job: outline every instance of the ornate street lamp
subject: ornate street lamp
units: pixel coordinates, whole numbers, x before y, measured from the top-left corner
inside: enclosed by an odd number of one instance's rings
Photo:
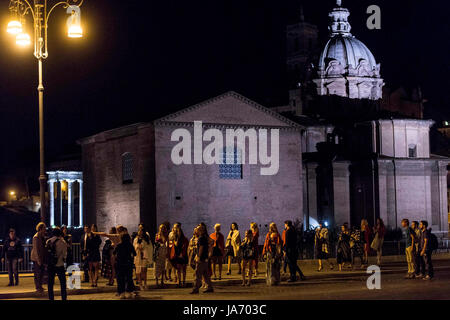
[[[32,16],[34,33],[33,39],[34,43],[34,55],[38,61],[38,67],[39,83],[37,88],[39,97],[39,131],[40,153],[40,177],[39,175],[40,186],[41,221],[46,221],[46,203],[45,199],[46,183],[46,176],[44,162],[44,113],[43,98],[44,88],[42,78],[43,73],[42,68],[43,60],[48,57],[47,33],[49,16],[56,7],[61,6],[66,9],[66,12],[71,15],[67,18],[68,36],[74,38],[82,37],[82,31],[80,19],[80,7],[84,0],[54,1],[53,7],[48,6],[48,0],[10,0],[9,8],[11,16],[11,20],[7,26],[7,32],[16,36],[16,44],[22,46],[26,46],[31,44],[31,38],[24,28],[27,15]]]

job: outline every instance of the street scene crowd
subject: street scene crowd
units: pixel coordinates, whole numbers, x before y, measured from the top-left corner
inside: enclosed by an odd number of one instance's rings
[[[169,222],[161,223],[155,237],[151,237],[144,224],[139,224],[137,232],[130,234],[124,225],[113,226],[108,232],[100,232],[96,225],[86,226],[80,241],[82,260],[80,267],[83,272],[83,282],[90,283],[91,287],[97,287],[100,275],[108,280],[107,286],[117,285],[117,296],[122,299],[138,296],[140,291],[148,290],[147,277],[148,268],[153,267],[156,288],[162,288],[167,281],[174,282],[180,287],[186,287],[186,273],[188,267],[194,269],[194,282],[191,294],[198,294],[202,287],[205,294],[214,292],[212,280],[222,279],[224,263],[227,270],[226,275],[231,275],[232,262],[237,263],[238,271],[242,278],[242,286],[250,286],[254,277],[262,276],[266,278],[267,285],[278,285],[281,280],[281,268],[285,273],[288,266],[290,275],[288,283],[306,279],[298,264],[300,239],[292,221],[288,220],[284,222],[284,230],[280,233],[276,224],[272,222],[263,242],[262,251],[259,244],[259,231],[257,223],[251,223],[248,230],[241,233],[236,222],[231,223],[226,239],[222,233],[220,224],[215,224],[213,233],[209,233],[205,224],[201,223],[195,227],[190,238],[186,237],[180,222],[174,223],[172,227]],[[41,222],[36,226],[36,233],[33,238],[31,254],[36,292],[43,293],[44,275],[48,276],[48,298],[54,300],[54,285],[55,277],[59,278],[62,299],[67,300],[67,277],[72,275],[74,262],[72,248],[72,238],[66,226],[57,227],[47,230],[45,223]],[[367,267],[370,253],[376,252],[377,265],[382,266],[382,250],[386,230],[382,219],[378,218],[374,227],[369,226],[368,220],[363,219],[360,226],[354,226],[351,230],[346,222],[341,226],[337,241],[336,252],[337,270],[341,271],[347,266],[354,269],[356,259],[359,259],[361,268]],[[434,275],[432,260],[432,253],[438,246],[436,236],[432,233],[427,221],[411,221],[403,218],[402,225],[406,238],[405,256],[408,268],[405,278],[431,280]],[[23,258],[23,250],[21,241],[16,235],[14,229],[10,229],[9,235],[3,246],[2,261],[7,263],[9,276],[9,286],[19,286],[18,264]],[[329,229],[320,221],[315,231],[314,242],[315,256],[318,262],[318,272],[323,271],[325,261],[331,270],[335,268],[329,259],[331,250],[330,246]],[[266,263],[265,275],[258,274],[258,264],[261,260]]]

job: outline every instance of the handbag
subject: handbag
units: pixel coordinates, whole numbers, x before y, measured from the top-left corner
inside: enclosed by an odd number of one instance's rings
[[[371,248],[374,250],[378,250],[379,249],[380,241],[378,235],[378,233],[377,233],[374,238],[371,244]]]

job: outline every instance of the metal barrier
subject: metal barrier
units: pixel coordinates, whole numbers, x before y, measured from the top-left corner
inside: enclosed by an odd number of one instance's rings
[[[400,241],[384,241],[383,248],[383,256],[397,255],[401,255],[405,254],[405,240]],[[33,272],[33,264],[31,260],[31,254],[32,244],[23,244],[24,255],[23,260],[19,265],[19,272]],[[300,254],[299,259],[315,259],[314,252],[314,247],[310,245],[306,245],[300,249]],[[81,263],[81,247],[79,243],[73,243],[72,245],[73,263],[77,264]],[[439,239],[439,249],[434,252],[439,253],[450,253],[450,239]],[[7,273],[7,268],[6,261],[0,263],[0,273]],[[330,245],[331,252],[330,253],[330,257],[336,257],[336,245]],[[262,259],[262,246],[260,246],[260,259]],[[0,252],[3,252],[3,246],[0,244]]]
[[[19,263],[19,273],[33,272],[33,263],[31,260],[31,256],[32,244],[23,244],[23,261]],[[73,259],[74,263],[81,263],[81,251],[79,242],[72,244],[72,249]],[[0,262],[0,273],[7,273],[7,262]],[[0,245],[0,252],[3,252],[3,245]]]

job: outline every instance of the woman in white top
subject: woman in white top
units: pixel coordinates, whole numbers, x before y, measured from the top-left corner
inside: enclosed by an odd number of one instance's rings
[[[241,274],[240,251],[241,240],[240,235],[238,228],[237,222],[233,222],[230,227],[230,231],[226,240],[225,248],[226,248],[228,260],[228,270],[227,275],[231,275],[231,263],[232,257],[235,257],[237,261],[238,265],[238,274]]]
[[[141,290],[147,289],[147,269],[149,264],[153,262],[153,246],[150,238],[143,228],[138,231],[138,234],[134,240],[133,246],[134,246],[136,253],[134,263],[135,263],[137,279],[140,285]]]

